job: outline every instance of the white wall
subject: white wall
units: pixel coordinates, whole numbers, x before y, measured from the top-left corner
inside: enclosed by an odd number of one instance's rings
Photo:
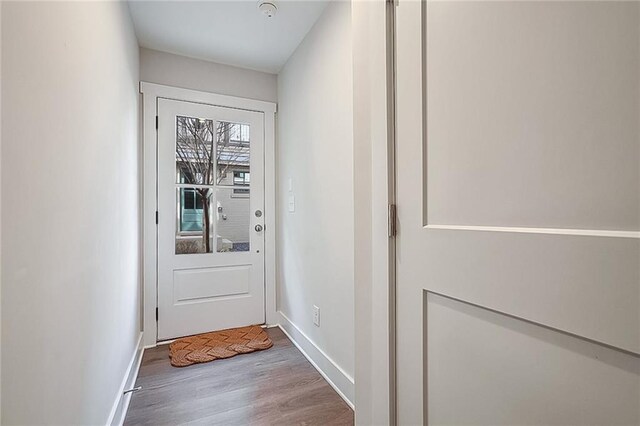
[[[106,424],[139,337],[139,260],[138,109],[139,51],[126,5],[116,2],[2,2],[2,12],[2,200],[2,424]]]
[[[285,327],[295,332],[294,338],[315,344],[326,356],[311,346],[307,346],[316,356],[315,363],[326,365],[325,372],[347,397],[353,400],[354,349],[354,265],[353,134],[353,89],[350,3],[334,2],[329,4],[321,17],[285,65],[278,77],[278,98],[279,102],[277,154],[278,182],[278,263],[279,309],[286,316]],[[312,305],[320,307],[320,328],[313,324]],[[288,212],[289,196],[295,196],[295,212]],[[290,178],[292,182],[292,191],[288,191]]]
[[[235,67],[144,48],[140,48],[140,77],[142,81],[227,95],[266,101],[275,102],[277,98],[277,75]]]

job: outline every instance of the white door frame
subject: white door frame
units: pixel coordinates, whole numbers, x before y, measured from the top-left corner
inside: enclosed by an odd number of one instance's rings
[[[142,165],[142,192],[143,196],[142,223],[143,241],[142,245],[143,299],[143,339],[145,347],[154,347],[157,342],[157,324],[156,319],[157,297],[157,227],[156,222],[157,200],[157,138],[156,119],[158,98],[163,98],[259,112],[264,114],[264,154],[265,192],[264,196],[265,250],[265,309],[267,325],[274,325],[278,323],[276,307],[275,233],[276,229],[275,220],[275,114],[278,107],[275,103],[174,87],[145,82],[140,82],[140,91],[142,98],[142,136],[143,140]]]
[[[397,1],[387,1],[352,2],[352,28],[354,41],[353,58],[354,86],[354,161],[355,237],[356,245],[354,261],[355,307],[355,329],[359,331],[355,338],[355,425],[395,424],[395,238],[390,237],[390,205],[395,203],[395,156],[394,49],[394,18]]]

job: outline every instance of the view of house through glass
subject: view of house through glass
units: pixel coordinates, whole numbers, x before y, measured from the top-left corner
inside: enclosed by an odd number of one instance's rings
[[[176,225],[176,254],[249,251],[250,219],[250,126],[245,124],[178,116],[176,122]]]

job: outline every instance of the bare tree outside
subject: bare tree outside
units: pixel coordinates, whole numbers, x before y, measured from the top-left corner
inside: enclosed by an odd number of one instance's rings
[[[236,135],[239,131],[240,126],[234,123],[220,121],[216,123],[216,127],[214,131],[214,121],[210,120],[177,116],[176,153],[177,177],[179,183],[207,186],[195,188],[197,195],[202,201],[202,243],[197,252],[211,253],[212,232],[210,216],[211,212],[211,198],[213,194],[212,186],[220,184],[225,177],[230,167],[241,165],[247,165],[249,161],[249,148],[248,141],[243,141]]]

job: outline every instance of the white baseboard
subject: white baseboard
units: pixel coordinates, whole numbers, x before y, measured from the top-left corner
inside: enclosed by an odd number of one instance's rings
[[[106,425],[115,425],[119,426],[123,425],[129,405],[132,393],[124,394],[123,392],[134,387],[138,374],[144,350],[143,343],[143,333],[140,333],[136,348],[132,356],[131,360],[123,378],[122,382],[108,418]]]
[[[278,326],[307,359],[312,365],[325,379],[347,404],[354,410],[354,392],[355,390],[354,379],[339,366],[282,312],[278,312],[280,316],[281,320]]]

